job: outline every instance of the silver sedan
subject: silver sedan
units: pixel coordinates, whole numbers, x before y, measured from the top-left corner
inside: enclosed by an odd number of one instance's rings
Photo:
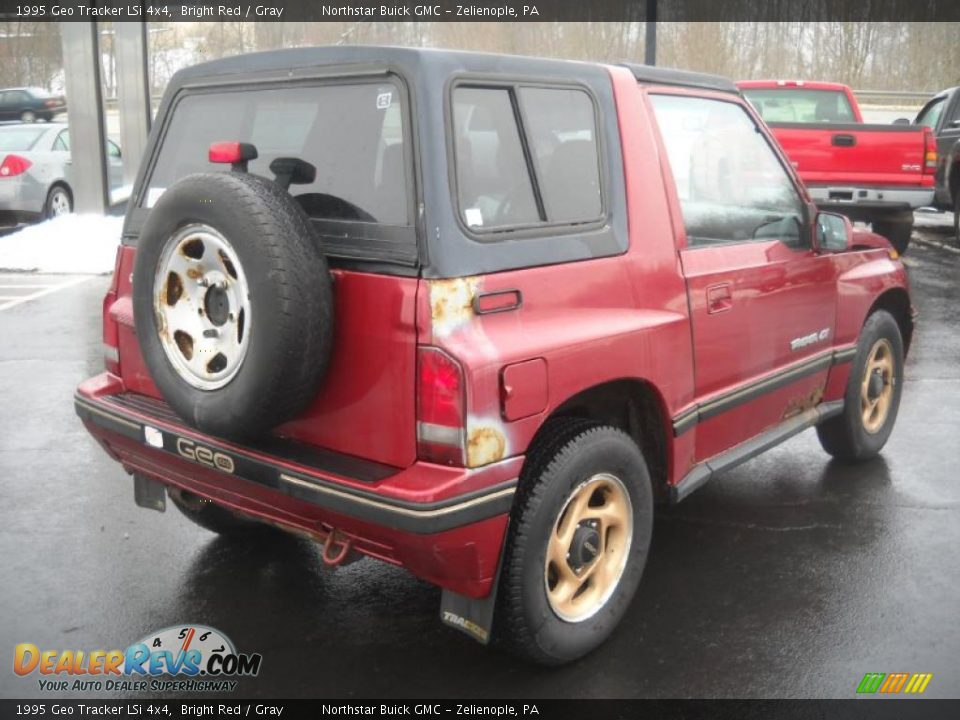
[[[0,125],[0,228],[13,226],[41,219],[46,219],[68,213],[73,211],[73,189],[77,180],[71,166],[69,127],[64,123]],[[107,145],[109,185],[112,190],[122,185],[122,165],[120,148],[108,139]]]

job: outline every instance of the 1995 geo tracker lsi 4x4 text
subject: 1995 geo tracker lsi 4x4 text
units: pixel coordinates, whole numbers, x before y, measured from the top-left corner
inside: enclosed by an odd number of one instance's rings
[[[718,473],[814,425],[826,452],[847,462],[878,454],[895,424],[913,316],[904,267],[886,240],[817,209],[761,121],[728,80],[678,71],[427,50],[337,47],[270,52],[209,62],[177,73],[164,96],[130,205],[102,317],[107,371],[81,384],[75,397],[78,414],[105,450],[133,475],[137,503],[163,510],[167,497],[194,522],[221,534],[244,535],[270,524],[314,537],[331,565],[366,555],[394,563],[443,588],[441,619],[485,642],[493,638],[531,660],[554,665],[582,656],[611,634],[636,592],[649,548],[655,501],[677,502]]]

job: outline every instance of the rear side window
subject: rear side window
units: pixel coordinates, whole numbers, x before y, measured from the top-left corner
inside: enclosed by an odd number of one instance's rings
[[[588,95],[582,91],[569,89],[520,88],[519,94],[530,137],[535,168],[543,197],[547,220],[559,222],[573,222],[597,219],[601,214],[598,153],[593,104]]]
[[[313,220],[346,221],[391,226],[410,226],[408,174],[406,170],[403,96],[394,82],[382,81],[331,85],[227,90],[189,94],[181,99],[174,108],[141,203],[151,208],[170,185],[190,173],[230,171],[229,165],[208,163],[207,154],[210,143],[232,139],[255,144],[259,157],[249,164],[249,172],[273,179],[269,164],[279,156],[302,159],[317,168],[314,183],[290,186],[289,191]]]
[[[941,98],[934,101],[925,108],[916,119],[915,124],[925,126],[933,130],[935,130],[940,117],[946,105],[946,98]]]
[[[453,91],[453,117],[459,211],[464,224],[476,232],[491,230],[499,231],[550,225],[574,225],[599,221],[603,214],[597,134],[594,103],[586,91],[570,88],[510,87],[481,87],[459,86]]]
[[[11,126],[7,127],[0,127],[0,152],[19,151],[26,151],[32,149],[46,130],[42,128],[38,128],[27,126]]]
[[[744,95],[756,109],[767,123],[782,122],[815,123],[827,122],[842,123],[852,123],[856,121],[851,105],[843,92],[832,90],[817,90],[793,88],[773,89],[754,89],[748,88],[743,90]]]

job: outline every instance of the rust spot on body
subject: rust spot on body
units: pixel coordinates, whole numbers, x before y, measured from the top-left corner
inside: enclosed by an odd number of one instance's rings
[[[478,467],[498,461],[504,457],[506,449],[506,443],[504,435],[499,429],[488,426],[481,426],[470,430],[467,447],[468,467]]]
[[[810,391],[808,394],[794,399],[790,401],[783,415],[783,419],[788,419],[796,416],[819,405],[822,400],[824,390],[824,386],[818,386]]]
[[[430,281],[429,285],[431,312],[431,318],[434,332],[439,335],[446,335],[472,319],[473,315],[473,299],[477,291],[478,279],[473,277]]]

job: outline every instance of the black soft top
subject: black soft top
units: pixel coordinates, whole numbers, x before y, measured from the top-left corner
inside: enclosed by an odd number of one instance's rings
[[[328,46],[285,49],[236,56],[202,63],[177,72],[169,83],[151,132],[146,162],[142,163],[124,230],[124,243],[134,243],[149,212],[142,204],[147,180],[170,115],[181,93],[204,92],[206,86],[308,81],[318,78],[390,73],[402,78],[409,93],[410,111],[414,118],[413,151],[416,198],[411,199],[416,225],[397,228],[363,228],[364,233],[377,233],[367,245],[351,245],[351,253],[337,254],[323,235],[324,251],[338,263],[377,261],[387,263],[373,271],[440,277],[458,277],[615,255],[626,251],[628,234],[626,194],[619,126],[609,64],[508,55],[432,49],[375,46]],[[597,222],[523,229],[494,236],[479,236],[460,220],[452,174],[454,152],[450,130],[450,93],[455,83],[472,82],[576,84],[595,98],[603,215]],[[712,76],[638,65],[624,65],[644,84],[675,85],[738,93],[732,82]]]
[[[645,65],[624,63],[623,66],[630,70],[638,81],[647,84],[672,85],[712,90],[739,94],[739,90],[731,80],[720,76],[668,68],[662,68]]]
[[[466,70],[480,72],[506,72],[515,73],[524,69],[531,74],[556,75],[571,72],[575,74],[586,66],[606,64],[535,57],[440,49],[385,46],[322,46],[279,50],[247,54],[201,63],[179,71],[174,77],[172,84],[189,84],[193,79],[236,74],[248,75],[252,73],[283,69],[309,68],[327,65],[375,64],[424,67],[434,65],[446,67],[458,66]],[[734,93],[740,92],[731,80],[716,75],[631,63],[621,63],[640,82],[649,84],[674,85]]]

